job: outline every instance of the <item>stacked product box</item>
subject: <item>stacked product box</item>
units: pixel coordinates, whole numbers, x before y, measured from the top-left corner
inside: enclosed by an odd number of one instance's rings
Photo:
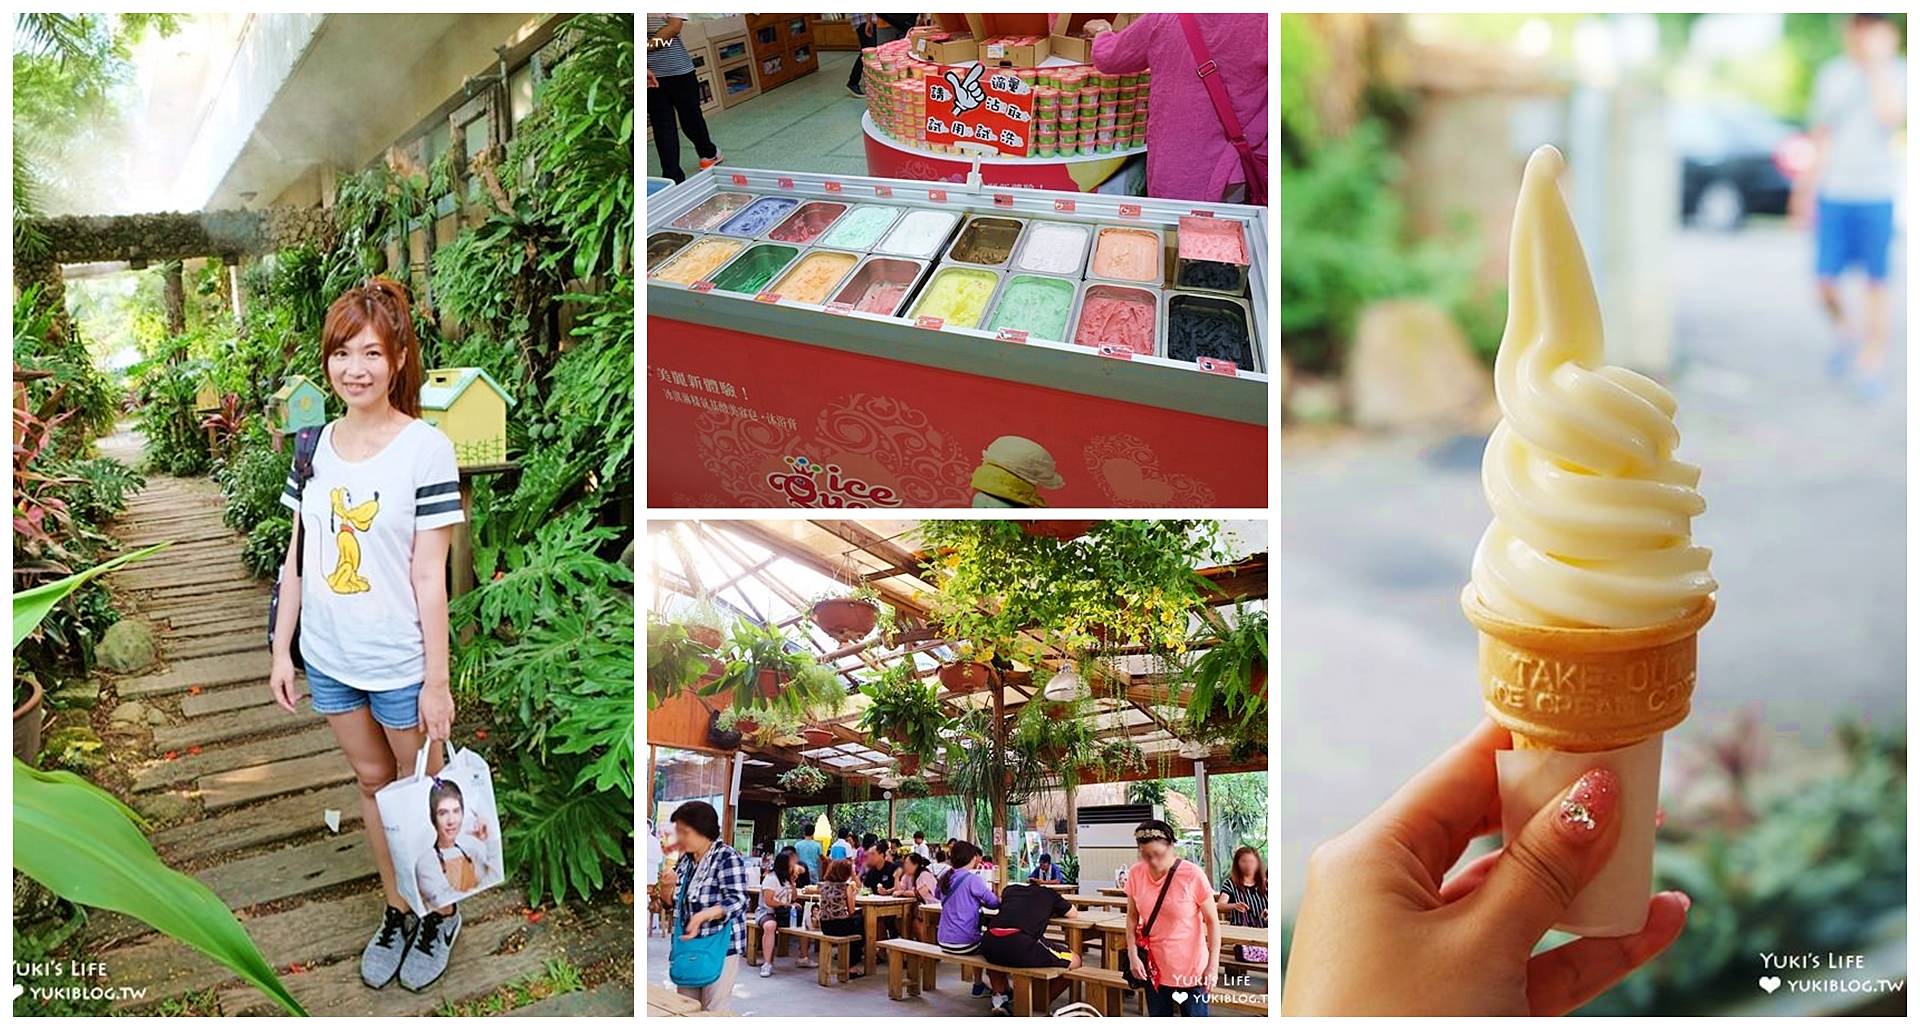
[[[972,330],[1004,340],[1074,344],[1117,357],[1148,356],[1197,365],[1223,361],[1246,371],[1264,371],[1264,346],[1253,304],[1248,220],[1196,213],[1114,220],[1039,211],[957,210],[950,206],[756,189],[713,189],[691,206],[656,225],[647,239],[648,279],[653,284],[885,316],[931,331]]]
[[[1122,75],[1101,73],[1089,65],[1044,66],[1011,69],[1033,88],[1035,97],[1034,126],[1029,157],[1044,159],[1110,154],[1145,147],[1150,73]],[[956,147],[927,143],[925,76],[943,74],[949,68],[916,56],[906,38],[861,51],[869,114],[880,131],[900,144],[934,153],[957,153]],[[1008,40],[1005,45],[1015,49],[1030,45],[1025,40]]]

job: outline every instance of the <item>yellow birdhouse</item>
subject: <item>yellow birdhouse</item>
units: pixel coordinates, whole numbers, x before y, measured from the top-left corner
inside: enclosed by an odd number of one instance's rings
[[[217,389],[211,381],[201,381],[196,393],[195,406],[196,413],[210,413],[219,411],[221,407],[221,395]]]
[[[454,445],[458,465],[463,468],[505,463],[506,459],[506,411],[516,402],[488,373],[478,367],[427,370],[421,391],[422,417],[446,435]]]
[[[269,413],[273,427],[283,433],[292,433],[304,428],[322,426],[326,422],[325,397],[321,390],[305,377],[294,375],[288,377],[270,399]]]

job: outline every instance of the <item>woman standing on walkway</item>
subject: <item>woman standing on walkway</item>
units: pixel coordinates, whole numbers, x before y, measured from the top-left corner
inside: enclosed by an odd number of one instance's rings
[[[282,565],[269,687],[275,700],[291,713],[298,702],[291,648],[296,627],[314,711],[324,715],[359,784],[363,823],[387,903],[382,922],[362,954],[361,978],[377,990],[397,977],[410,990],[421,990],[443,974],[462,920],[451,903],[416,919],[399,892],[375,794],[413,764],[428,739],[447,740],[455,709],[450,692],[446,573],[453,524],[463,521],[454,448],[445,435],[419,418],[422,364],[405,287],[378,277],[339,296],[326,313],[321,340],[322,365],[347,414],[322,428],[312,454],[310,480],[291,473],[281,503],[296,512],[296,529]],[[439,772],[443,749],[431,750],[428,771]]]
[[[696,1000],[704,1011],[723,1010],[732,990],[745,945],[747,900],[753,885],[747,859],[722,840],[718,813],[705,801],[689,801],[677,807],[670,818],[685,849],[672,880],[674,903],[669,958],[669,975],[680,995]]]
[[[1200,867],[1180,859],[1174,849],[1175,834],[1165,821],[1149,820],[1136,826],[1135,837],[1140,860],[1128,870],[1124,889],[1128,900],[1125,929],[1126,955],[1133,978],[1147,983],[1146,1006],[1148,1016],[1208,1016],[1207,991],[1218,982],[1220,941],[1218,916],[1214,898]]]

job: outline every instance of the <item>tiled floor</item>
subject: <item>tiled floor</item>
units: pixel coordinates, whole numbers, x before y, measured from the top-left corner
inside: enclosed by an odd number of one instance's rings
[[[731,166],[864,175],[867,169],[860,125],[865,103],[846,92],[846,82],[854,55],[850,52],[820,52],[818,71],[787,83],[739,105],[706,116],[710,134]],[[683,132],[681,139],[682,167],[689,172],[697,170],[697,158]],[[661,164],[650,139],[647,146],[649,176],[660,176]]]

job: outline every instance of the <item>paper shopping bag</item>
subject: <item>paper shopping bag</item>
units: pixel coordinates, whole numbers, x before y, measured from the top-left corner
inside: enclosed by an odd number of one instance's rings
[[[490,770],[476,753],[442,742],[447,754],[445,766],[434,776],[425,771],[431,741],[420,750],[412,775],[383,787],[375,796],[401,894],[416,915],[443,908],[504,881],[503,847]]]

